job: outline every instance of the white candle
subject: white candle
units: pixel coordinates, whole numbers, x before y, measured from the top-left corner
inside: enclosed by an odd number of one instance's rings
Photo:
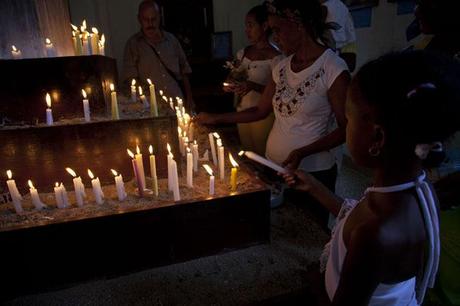
[[[7,185],[16,213],[19,214],[23,212],[22,203],[21,204],[22,197],[17,188],[16,183],[12,178],[12,174],[11,170],[7,170],[7,175],[8,179],[7,181]]]
[[[87,26],[86,24],[86,20],[83,20],[82,26],[80,28],[81,32],[81,36],[83,55],[91,55],[91,51],[90,48],[91,48],[89,40],[88,40],[90,35],[89,34],[86,30]]]
[[[65,208],[63,203],[62,192],[62,188],[58,185],[60,184],[56,182],[55,185],[54,190],[56,202],[58,208]]]
[[[76,173],[70,168],[66,168],[66,170],[69,174],[73,176],[73,178],[74,190],[77,203],[78,206],[81,207],[85,204],[83,198],[86,197],[85,187],[84,186],[81,177],[77,177]]]
[[[47,57],[56,57],[56,51],[53,44],[49,38],[46,38],[45,41],[45,46]]]
[[[106,35],[102,34],[101,38],[98,43],[99,50],[99,54],[104,56],[105,54],[105,36]]]
[[[145,108],[149,108],[149,104],[147,100],[147,99],[143,93],[142,87],[140,86],[138,87],[139,91],[139,96],[142,103],[144,107]]]
[[[241,156],[244,154],[245,155],[252,160],[264,165],[280,173],[287,173],[287,170],[283,168],[277,164],[267,159],[266,159],[259,155],[253,152],[249,151],[242,151],[238,154]]]
[[[188,126],[188,134],[190,141],[194,141],[194,125],[193,123],[189,121],[190,122]],[[187,116],[189,116],[188,113]]]
[[[173,181],[173,195],[174,201],[180,201],[181,199],[179,189],[179,182],[177,169],[177,165],[176,161],[172,160],[171,166],[173,178],[172,183]]]
[[[147,79],[148,84],[149,82],[150,100],[150,106],[151,116],[156,117],[158,116],[158,108],[157,104],[155,91],[155,87],[151,80],[149,79]]]
[[[172,174],[171,167],[173,156],[171,152],[171,148],[168,142],[167,147],[168,153],[167,157],[168,175],[168,190],[171,191],[173,190],[172,178]]]
[[[184,146],[182,133],[182,129],[179,125],[177,129],[178,131],[178,136],[180,152],[183,156],[184,154]]]
[[[41,201],[37,190],[34,186],[31,180],[28,180],[29,189],[33,205],[34,205],[37,210],[40,210],[46,207],[46,205]]]
[[[156,167],[156,159],[154,154],[153,153],[153,146],[151,145],[149,146],[150,160],[150,170],[152,181],[152,190],[155,196],[158,196],[158,181]]]
[[[126,193],[122,175],[117,173],[118,172],[112,169],[111,170],[112,174],[113,173],[115,180],[115,184],[119,201],[122,201],[126,199],[127,195]]]
[[[85,122],[89,122],[91,121],[90,114],[90,110],[89,101],[87,98],[87,94],[85,90],[83,89],[80,91],[82,92],[83,100],[83,106],[84,116]]]
[[[92,54],[95,55],[99,54],[99,33],[97,29],[98,28],[93,27],[92,29],[91,40],[91,46]]]
[[[62,201],[64,208],[68,207],[69,205],[69,201],[66,188],[65,187],[63,183],[61,182],[60,186],[62,194]]]
[[[73,29],[72,33],[72,37],[75,55],[78,56],[82,54],[82,44],[81,39],[80,32],[77,26],[71,24],[72,29]]]
[[[22,52],[13,45],[12,44],[12,48],[11,52],[13,59],[21,59],[22,57]]]
[[[198,145],[196,141],[197,140],[195,140],[192,146],[193,164],[194,173],[198,171],[198,162],[199,156],[198,149]]]
[[[214,165],[217,166],[217,158],[215,144],[214,137],[213,133],[209,133],[208,135],[210,144],[211,151]]]
[[[142,182],[140,178],[140,173],[136,158],[135,159],[135,155],[128,149],[127,148],[128,155],[132,158],[132,162],[134,177],[135,177],[138,188],[138,193],[140,197],[143,197],[143,193]]]
[[[118,107],[117,94],[115,90],[114,84],[110,84],[111,96],[111,108],[112,120],[119,120],[119,111]]]
[[[132,102],[136,102],[137,100],[137,96],[136,83],[136,79],[132,79],[131,84],[131,100]]]
[[[213,175],[213,171],[209,165],[205,164],[203,166],[207,172],[210,176],[209,187],[209,195],[213,196],[215,192],[214,187],[214,183],[215,179]]]
[[[47,106],[46,113],[46,124],[49,125],[53,125],[54,122],[52,113],[51,104],[51,96],[47,93],[45,98]]]
[[[187,148],[187,186],[190,188],[194,187],[193,186],[193,156],[191,152],[190,148]]]
[[[88,174],[91,180],[92,187],[95,200],[97,204],[103,204],[104,195],[101,186],[100,181],[98,177],[95,178],[91,170],[89,168],[88,170]]]
[[[219,164],[220,178],[222,180],[224,180],[225,172],[225,170],[224,147],[223,147],[221,139],[217,139],[218,153]]]
[[[170,107],[174,112],[174,103],[172,98],[169,98]]]
[[[136,148],[136,154],[135,156],[139,172],[138,174],[141,182],[142,184],[142,190],[145,190],[146,186],[145,181],[145,174],[143,162],[143,157],[141,153],[140,154],[140,149],[138,145]]]

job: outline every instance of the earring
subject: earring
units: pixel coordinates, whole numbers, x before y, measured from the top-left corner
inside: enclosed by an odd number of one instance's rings
[[[380,154],[380,148],[376,147],[370,147],[368,151],[370,156],[375,157],[379,156]]]

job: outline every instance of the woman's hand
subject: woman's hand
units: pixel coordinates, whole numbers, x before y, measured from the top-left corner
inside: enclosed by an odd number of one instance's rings
[[[301,162],[304,157],[300,150],[296,149],[291,152],[287,158],[282,164],[283,167],[293,171],[297,169]]]
[[[218,115],[209,113],[201,112],[192,118],[192,121],[199,124],[206,125],[214,125],[218,123],[217,120],[217,116]]]
[[[234,88],[234,92],[241,97],[245,96],[248,92],[249,93],[252,89],[249,82],[245,81],[246,82],[240,82],[242,83],[235,84]]]
[[[229,81],[228,81],[224,82],[224,83],[222,87],[223,91],[229,93],[234,93],[235,91],[235,86],[237,85]]]
[[[289,172],[285,174],[282,175],[287,184],[291,187],[298,190],[303,191],[309,192],[314,188],[320,184],[318,180],[308,173],[305,172],[301,170],[298,170],[294,172]]]

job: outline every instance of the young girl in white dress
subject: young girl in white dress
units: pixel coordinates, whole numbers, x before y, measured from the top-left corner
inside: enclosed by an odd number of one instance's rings
[[[387,305],[410,306],[421,305],[427,288],[433,287],[438,268],[440,252],[438,206],[435,193],[423,170],[422,162],[431,152],[440,150],[440,143],[459,129],[458,82],[458,65],[419,51],[384,56],[363,66],[353,80],[348,95],[346,110],[347,123],[346,132],[346,142],[354,162],[358,165],[373,169],[373,186],[367,189],[360,201],[343,200],[333,194],[313,177],[301,171],[284,176],[288,184],[309,193],[338,217],[336,226],[323,254],[322,263],[325,270],[325,284],[328,295],[333,305],[363,305],[382,306]]]
[[[239,63],[238,70],[246,71],[248,77],[246,81],[235,83],[227,82],[230,86],[224,86],[224,91],[233,92],[239,96],[237,106],[237,111],[240,112],[258,105],[261,95],[265,87],[270,82],[273,67],[284,57],[269,42],[269,37],[268,14],[265,6],[260,5],[254,7],[247,13],[245,21],[245,31],[248,39],[251,44],[243,49],[238,51],[236,56]],[[265,155],[266,141],[273,124],[274,117],[271,112],[266,118],[252,122],[238,124],[238,131],[243,150],[253,151],[261,155]]]

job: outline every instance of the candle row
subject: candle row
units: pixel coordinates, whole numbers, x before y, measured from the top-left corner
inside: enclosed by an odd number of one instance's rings
[[[52,42],[49,38],[45,38],[44,43],[46,54],[47,57],[55,57],[57,56],[57,52]],[[21,59],[23,58],[22,51],[19,49],[14,45],[12,45],[11,50],[11,54],[13,59]]]
[[[72,31],[72,38],[75,55],[105,55],[105,36],[103,33],[100,37],[99,34],[98,28],[92,27],[91,32],[87,31],[87,25],[86,20],[83,20],[82,24],[79,28],[71,23]]]
[[[149,102],[147,99],[143,91],[142,86],[136,86],[137,82],[136,79],[132,79],[131,84],[131,100],[133,103],[137,102],[137,94],[139,94],[139,99],[143,105],[146,109],[150,108],[150,112],[152,117],[157,117],[158,115],[158,107],[156,99],[156,95],[155,86],[152,82],[150,78],[147,78],[147,82],[149,85]]]

